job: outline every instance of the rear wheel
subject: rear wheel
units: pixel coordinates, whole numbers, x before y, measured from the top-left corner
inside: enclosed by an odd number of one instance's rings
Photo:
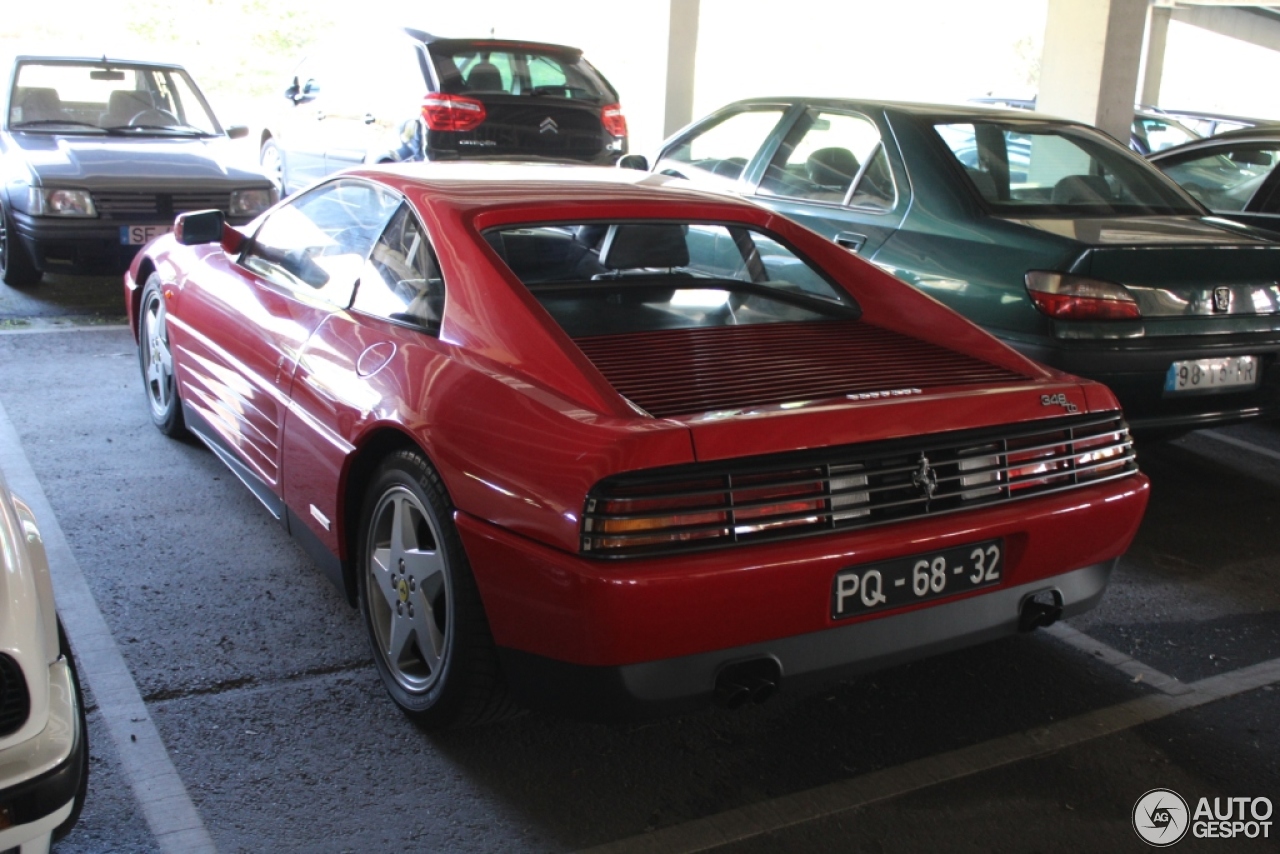
[[[15,287],[24,287],[39,284],[43,274],[36,268],[23,244],[18,237],[11,212],[7,204],[0,200],[0,276],[6,284]]]
[[[145,392],[152,421],[161,432],[169,436],[181,436],[185,431],[180,400],[178,396],[167,326],[167,310],[160,276],[154,274],[148,278],[141,297],[139,321],[139,357]]]
[[[402,451],[390,455],[377,472],[367,494],[362,516],[359,554],[359,600],[377,669],[388,692],[406,715],[427,730],[481,723],[508,715],[514,710],[499,675],[493,642],[475,581],[452,519],[453,508],[434,468],[418,452]]]

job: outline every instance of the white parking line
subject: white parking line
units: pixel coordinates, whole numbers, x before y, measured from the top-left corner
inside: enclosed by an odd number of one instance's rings
[[[102,615],[45,494],[21,446],[19,436],[0,403],[0,465],[12,490],[26,502],[36,517],[51,568],[59,612],[70,639],[82,677],[89,683],[126,778],[153,835],[162,850],[174,854],[199,854],[217,851],[169,756],[129,670]]]
[[[850,779],[588,849],[580,854],[691,854],[709,850],[844,813],[868,805],[1047,754],[1124,731],[1202,705],[1280,682],[1280,658],[1187,684],[1188,691],[1178,694],[1156,693],[1062,721]]]
[[[1129,676],[1136,682],[1141,682],[1166,694],[1177,695],[1189,693],[1192,689],[1189,685],[1152,668],[1109,646],[1062,623],[1056,623],[1044,629],[1047,634],[1114,667]]]
[[[1236,437],[1213,430],[1206,429],[1198,431],[1193,435],[1208,438],[1246,450],[1271,459],[1280,461],[1280,452]]]

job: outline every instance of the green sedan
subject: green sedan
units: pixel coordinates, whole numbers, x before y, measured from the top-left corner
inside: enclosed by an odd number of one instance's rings
[[[818,231],[953,308],[1017,349],[1055,368],[1103,381],[1117,393],[1134,428],[1155,433],[1280,415],[1280,246],[1264,232],[1216,218],[1156,169],[1104,134],[1085,125],[1016,111],[839,99],[777,98],[735,102],[681,131],[665,143],[653,170],[747,197]]]

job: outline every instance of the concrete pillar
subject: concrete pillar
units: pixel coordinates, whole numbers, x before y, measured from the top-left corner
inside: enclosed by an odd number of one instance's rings
[[[1143,60],[1142,83],[1139,103],[1158,107],[1169,24],[1172,12],[1171,7],[1153,6],[1150,10],[1147,29],[1146,46]]]
[[[694,79],[700,5],[699,0],[669,0],[669,25],[666,76],[666,91],[664,117],[664,138],[691,122],[693,117]]]
[[[1049,0],[1037,106],[1037,111],[1073,119],[1097,126],[1125,144],[1129,142],[1149,0]]]

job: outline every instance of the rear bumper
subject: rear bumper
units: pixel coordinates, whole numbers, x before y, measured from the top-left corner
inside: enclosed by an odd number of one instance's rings
[[[1115,559],[1127,549],[1147,504],[1148,481],[1141,473],[1120,480],[946,517],[934,517],[852,532],[671,557],[629,560],[589,560],[550,548],[460,513],[457,520],[511,688],[527,704],[593,717],[664,714],[705,704],[711,697],[717,671],[745,659],[772,657],[780,665],[784,686],[887,666],[1014,633],[1023,599],[1036,592],[1055,589],[1067,613],[1082,611],[1097,602]],[[840,569],[960,546],[999,536],[1005,543],[1003,586],[846,620],[834,621],[829,613],[833,582]]]
[[[7,813],[12,826],[0,832],[0,851],[49,835],[71,815],[81,786],[87,737],[80,724],[79,705],[82,701],[68,662],[64,657],[50,667],[50,698],[48,723],[39,734],[0,753],[0,809]]]
[[[1052,347],[1014,343],[1021,353],[1058,369],[1102,382],[1113,391],[1123,408],[1130,427],[1135,433],[1172,428],[1193,428],[1280,416],[1280,333],[1261,333],[1242,335],[1207,335],[1190,337],[1067,342]],[[1214,358],[1254,354],[1260,358],[1261,379],[1257,388],[1222,393],[1168,394],[1163,389],[1168,370],[1175,361]]]
[[[883,619],[862,622],[820,632],[683,657],[614,667],[595,667],[576,665],[516,650],[499,648],[500,661],[509,686],[521,702],[569,716],[597,720],[614,720],[665,716],[689,711],[712,703],[717,676],[726,665],[772,658],[781,674],[780,687],[797,690],[1017,634],[1021,608],[1026,598],[1053,590],[1063,603],[1065,618],[1091,609],[1101,598],[1117,558],[1060,575],[976,597]]]

